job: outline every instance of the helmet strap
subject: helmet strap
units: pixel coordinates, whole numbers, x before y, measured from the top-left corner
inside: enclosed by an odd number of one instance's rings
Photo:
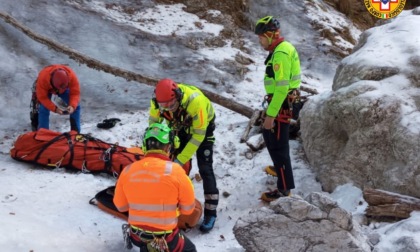
[[[265,32],[267,33],[264,33],[264,35],[268,40],[268,44],[271,45],[273,41],[274,33],[269,32]],[[271,36],[268,35],[271,33]]]
[[[264,36],[267,38],[270,45],[272,44],[273,40],[275,40],[279,38],[280,38],[280,34],[279,30],[275,30],[277,31],[268,31],[264,33]]]
[[[183,93],[179,87],[178,88],[174,90],[175,95],[175,99],[176,98],[178,102],[181,102],[183,95]]]

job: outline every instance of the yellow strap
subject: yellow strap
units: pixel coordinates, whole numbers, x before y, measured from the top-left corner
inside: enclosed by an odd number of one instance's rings
[[[64,155],[59,161],[55,163],[50,163],[46,165],[49,166],[57,168],[60,168],[61,164],[64,159]]]
[[[144,230],[135,226],[131,225],[132,226],[130,227],[138,232],[150,234],[160,235],[169,234],[173,232],[173,230],[165,231],[157,231],[155,232]]]

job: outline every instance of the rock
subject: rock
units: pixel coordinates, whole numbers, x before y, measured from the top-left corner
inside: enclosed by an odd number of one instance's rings
[[[355,251],[371,251],[366,237],[362,234],[358,225],[353,223],[351,214],[342,209],[332,200],[323,194],[319,193],[312,193],[304,199],[296,196],[281,198],[271,203],[268,208],[265,207],[251,211],[249,215],[239,219],[233,229],[236,238],[241,245],[248,251],[258,252],[261,251],[286,251],[290,252],[307,251],[321,251],[325,252],[334,251],[344,251],[348,252]]]
[[[333,85],[333,91],[313,97],[306,102],[300,114],[301,126],[301,136],[307,157],[325,191],[332,192],[337,186],[348,183],[354,183],[358,188],[372,187],[416,197],[420,197],[420,141],[420,131],[417,125],[420,108],[420,98],[418,91],[420,84],[420,56],[417,49],[420,34],[413,34],[416,38],[412,40],[402,41],[401,32],[397,32],[395,27],[405,24],[407,19],[413,19],[413,14],[407,14],[365,31],[362,35],[352,54],[345,58],[337,69]],[[396,57],[389,57],[382,48],[393,51]],[[382,33],[387,33],[387,40],[383,41]],[[373,32],[378,29],[382,32]],[[419,26],[420,20],[416,19]],[[404,44],[404,49],[399,45]]]

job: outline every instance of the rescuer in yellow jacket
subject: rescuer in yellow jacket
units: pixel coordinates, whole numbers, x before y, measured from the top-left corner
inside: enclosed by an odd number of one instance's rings
[[[178,84],[170,79],[162,79],[157,83],[155,91],[155,96],[151,101],[151,105],[149,119],[149,124],[159,123],[165,120],[171,129],[175,131],[180,140],[180,148],[174,154],[174,161],[182,165],[188,175],[191,168],[191,159],[196,153],[197,162],[200,175],[203,180],[204,197],[205,201],[204,214],[204,219],[200,226],[201,232],[209,232],[214,226],[217,215],[217,207],[219,198],[219,194],[213,169],[213,147],[215,139],[213,133],[215,129],[215,113],[212,105],[210,101],[197,87],[185,84]]]
[[[268,151],[273,162],[273,166],[267,166],[265,169],[267,173],[272,174],[278,177],[277,184],[277,190],[263,193],[261,199],[269,202],[281,197],[290,196],[290,190],[295,188],[292,166],[291,165],[289,145],[289,133],[290,121],[294,113],[298,115],[298,110],[294,109],[298,94],[301,80],[301,72],[299,56],[297,51],[293,45],[280,36],[280,22],[272,16],[267,16],[257,21],[254,34],[258,35],[260,44],[269,53],[265,61],[264,87],[266,92],[265,101],[268,105],[265,111],[265,118],[263,124],[263,137]]]
[[[174,135],[169,127],[163,124],[156,123],[149,126],[145,133],[143,141],[143,150],[145,154],[144,158],[126,167],[120,175],[117,182],[113,201],[115,205],[120,212],[129,211],[128,222],[130,226],[126,227],[127,236],[130,241],[142,249],[149,247],[159,247],[161,250],[156,251],[196,251],[195,245],[177,228],[178,218],[179,214],[189,215],[193,212],[195,205],[195,198],[193,184],[180,165],[171,161],[169,157],[171,150],[174,146]]]

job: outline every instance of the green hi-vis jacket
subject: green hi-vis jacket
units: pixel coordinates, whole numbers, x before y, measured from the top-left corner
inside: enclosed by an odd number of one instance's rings
[[[269,116],[274,117],[277,116],[283,103],[287,97],[289,90],[300,88],[301,77],[300,60],[297,52],[294,46],[290,42],[284,41],[277,46],[273,52],[269,54],[266,60],[266,70],[264,80],[264,84],[267,95],[272,95],[272,98],[265,113]]]
[[[186,113],[182,113],[182,116],[178,113],[179,109],[173,113],[169,112],[165,112],[166,114],[170,114],[171,120],[164,116],[164,111],[160,111],[156,106],[155,102],[151,101],[151,108],[149,114],[149,125],[157,122],[160,123],[164,120],[168,121],[168,125],[175,127],[179,124],[190,128],[184,131],[191,133],[191,138],[181,153],[178,154],[177,159],[183,164],[190,160],[197,150],[200,145],[204,140],[209,122],[213,119],[215,115],[213,107],[209,99],[196,87],[182,83],[178,85],[183,94],[180,106]]]

